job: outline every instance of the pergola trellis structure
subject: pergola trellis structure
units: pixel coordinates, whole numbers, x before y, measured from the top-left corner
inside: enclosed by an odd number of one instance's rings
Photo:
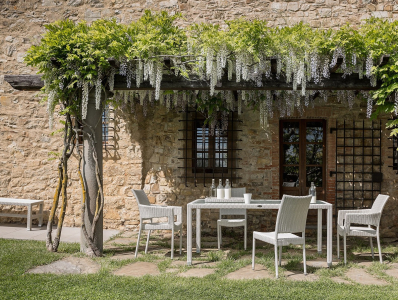
[[[89,132],[94,135],[95,145],[86,140],[83,141],[83,172],[87,191],[86,198],[87,205],[86,206],[84,222],[88,232],[92,231],[93,220],[95,213],[97,196],[99,191],[99,187],[96,180],[96,172],[99,172],[101,180],[103,175],[102,166],[102,135],[101,126],[97,126],[98,122],[102,115],[102,109],[99,110],[95,109],[96,96],[94,90],[91,90],[89,94],[86,122],[87,126],[93,128],[95,132]],[[324,78],[320,84],[316,84],[312,82],[307,83],[306,89],[319,91],[326,90],[345,90],[358,91],[363,90],[368,91],[380,89],[380,83],[373,87],[367,78],[360,79],[359,74],[354,73],[347,75],[343,78],[341,73],[335,73],[343,62],[343,58],[339,57],[334,67],[330,69],[330,78]],[[293,83],[287,83],[283,76],[277,77],[277,59],[272,58],[271,61],[271,76],[267,79],[264,75],[261,88],[254,81],[244,81],[228,80],[226,75],[221,79],[214,90],[293,90]],[[181,76],[169,75],[164,74],[161,84],[160,90],[210,90],[209,80],[201,80],[197,77],[191,75],[188,79]],[[44,85],[40,75],[5,75],[4,79],[16,90],[27,91],[39,91]],[[142,82],[138,89],[133,83],[129,89],[127,86],[127,81],[125,76],[115,75],[114,80],[114,90],[155,90],[148,82]],[[103,218],[102,213],[99,217],[95,232],[91,237],[95,245],[102,253],[103,245]],[[81,246],[81,250],[86,253],[85,248],[88,242],[82,233]],[[389,56],[383,56],[380,61],[379,66],[388,64]],[[99,170],[96,170],[96,163],[92,156],[93,148],[94,147],[97,154],[98,166]],[[112,58],[110,62],[112,65]]]

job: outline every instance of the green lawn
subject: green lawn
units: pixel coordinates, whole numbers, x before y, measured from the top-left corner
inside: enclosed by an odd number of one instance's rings
[[[0,299],[104,299],[108,300],[117,299],[307,299],[398,299],[398,284],[393,283],[383,287],[375,286],[365,286],[357,284],[336,284],[326,276],[315,282],[292,282],[284,280],[254,280],[240,281],[223,279],[222,276],[227,268],[233,268],[234,260],[230,259],[221,262],[221,267],[215,274],[202,278],[182,278],[171,274],[163,273],[156,277],[147,276],[140,278],[121,277],[112,275],[111,271],[125,263],[112,261],[107,257],[95,259],[102,265],[101,271],[94,275],[68,275],[26,274],[25,272],[35,266],[47,264],[69,255],[80,256],[78,244],[69,244],[61,243],[59,253],[51,253],[45,250],[45,242],[8,240],[0,239]],[[145,256],[141,255],[141,259],[151,259],[151,255]],[[167,265],[167,260],[160,264]]]

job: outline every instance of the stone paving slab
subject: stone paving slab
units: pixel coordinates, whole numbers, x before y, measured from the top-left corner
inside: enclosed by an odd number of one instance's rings
[[[268,270],[262,265],[258,264],[255,264],[255,270],[252,270],[252,266],[248,265],[242,268],[230,273],[225,276],[225,278],[230,279],[236,280],[247,279],[264,279],[275,278],[275,276],[270,274]]]
[[[175,267],[186,266],[187,264],[187,262],[186,261],[174,260],[170,265],[171,267]]]
[[[160,274],[160,272],[156,264],[148,262],[137,262],[125,266],[117,270],[112,274],[116,275],[125,276],[140,277],[146,275],[151,275],[155,276]]]
[[[122,260],[131,259],[135,259],[135,253],[127,252],[125,253],[118,253],[111,257],[110,259],[113,260]]]
[[[365,271],[364,269],[352,268],[347,271],[346,276],[351,280],[357,283],[363,284],[366,285],[387,285],[388,283],[373,276]]]
[[[322,258],[318,260],[310,260],[306,262],[307,266],[318,268],[328,268],[328,265],[326,259],[322,259]],[[335,261],[333,261],[332,264],[332,266],[336,265],[339,263]]]
[[[50,264],[37,267],[28,271],[27,273],[34,273],[36,274],[43,273],[60,274],[58,275],[67,274],[92,274],[97,273],[100,269],[100,265],[88,258],[83,258],[69,257],[62,260],[56,261]]]
[[[287,280],[296,281],[307,281],[311,282],[316,281],[320,278],[317,275],[313,274],[309,274],[305,275],[305,274],[301,272],[297,272],[285,271],[284,274]]]
[[[215,269],[205,268],[193,268],[185,272],[178,274],[178,276],[185,277],[197,277],[202,278],[215,272]]]
[[[391,269],[385,270],[385,273],[390,276],[397,278],[398,278],[398,269],[396,268]]]

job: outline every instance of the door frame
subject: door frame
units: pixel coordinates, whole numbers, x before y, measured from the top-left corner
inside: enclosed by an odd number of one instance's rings
[[[306,148],[307,143],[305,138],[306,134],[306,123],[311,122],[323,122],[322,161],[322,187],[316,187],[317,195],[317,199],[326,201],[327,180],[326,179],[327,155],[326,151],[327,121],[326,119],[280,119],[279,126],[279,189],[280,199],[284,193],[294,195],[304,195],[308,194],[309,187],[306,186],[306,151],[301,150]],[[284,165],[283,162],[284,158],[283,145],[283,124],[290,122],[299,122],[299,188],[295,187],[286,187],[282,186],[283,182],[283,169]],[[304,139],[300,138],[304,136]]]

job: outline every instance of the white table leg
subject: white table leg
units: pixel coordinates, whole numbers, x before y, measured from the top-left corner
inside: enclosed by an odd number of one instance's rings
[[[196,211],[196,252],[199,253],[200,253],[201,249],[201,214],[201,210],[197,208]]]
[[[317,248],[318,254],[321,254],[322,252],[322,209],[318,209],[318,213],[317,230]]]
[[[190,205],[187,205],[187,265],[192,265],[192,209]]]
[[[27,214],[27,230],[31,231],[29,230],[31,230],[32,222],[32,206],[30,205],[28,205],[27,208],[28,209]]]
[[[41,227],[43,222],[43,203],[39,204],[39,227]]]
[[[333,218],[332,213],[332,207],[331,207],[327,209],[327,263],[330,268],[332,265],[332,230],[333,232],[332,221]]]

